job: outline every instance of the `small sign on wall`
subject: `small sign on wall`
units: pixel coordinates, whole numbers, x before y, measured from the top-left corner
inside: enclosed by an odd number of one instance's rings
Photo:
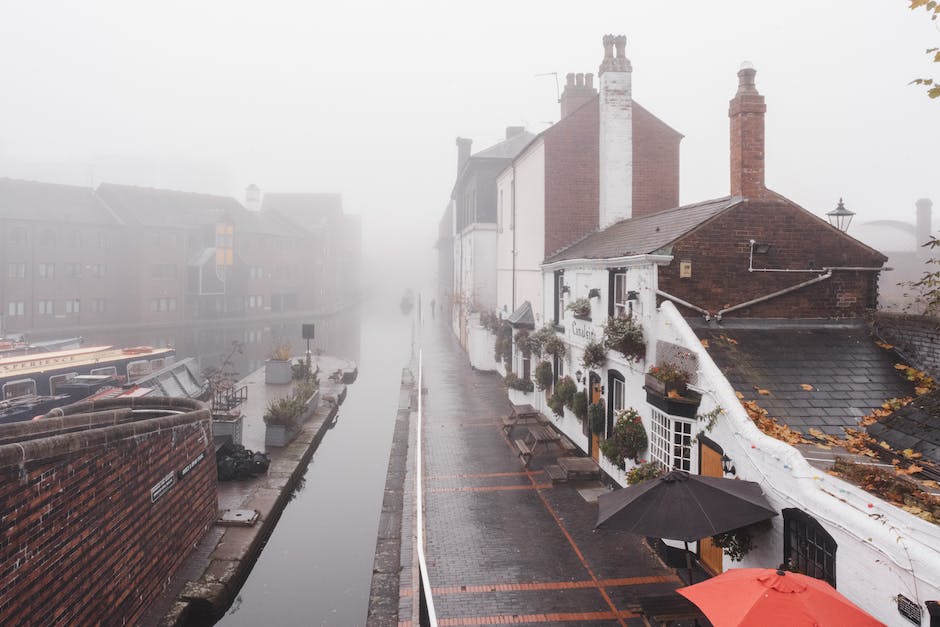
[[[692,262],[687,260],[685,261],[680,261],[679,270],[679,274],[680,278],[691,278],[692,274]]]
[[[203,451],[183,468],[179,472],[179,476],[181,479],[184,477],[195,468],[195,466],[205,458],[205,451]]]
[[[176,474],[172,471],[151,488],[151,502],[154,503],[171,489],[175,483],[176,479]]]

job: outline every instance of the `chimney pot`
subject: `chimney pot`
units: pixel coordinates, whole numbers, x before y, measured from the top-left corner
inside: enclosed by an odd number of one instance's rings
[[[470,157],[472,144],[472,139],[467,138],[457,137],[456,142],[458,149],[457,172],[459,174],[463,167]]]
[[[566,87],[574,87],[575,85],[575,77],[574,73],[568,73],[566,76]]]
[[[585,76],[585,86],[588,88],[593,89],[593,74],[591,73],[586,73]]]
[[[582,73],[577,73],[575,79],[576,77],[576,86],[579,87],[583,87],[584,85],[584,74]]]

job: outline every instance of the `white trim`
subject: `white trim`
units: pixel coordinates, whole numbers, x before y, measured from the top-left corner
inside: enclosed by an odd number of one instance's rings
[[[573,259],[541,264],[543,271],[549,271],[562,270],[568,268],[597,268],[601,269],[628,266],[640,266],[650,264],[667,265],[673,261],[673,255],[642,254],[630,256],[596,259]]]

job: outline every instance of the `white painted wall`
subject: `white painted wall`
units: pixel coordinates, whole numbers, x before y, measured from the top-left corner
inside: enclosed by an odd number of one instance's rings
[[[506,317],[517,307],[528,299],[532,305],[538,327],[541,323],[543,313],[537,309],[541,299],[541,263],[544,258],[545,218],[545,165],[544,142],[538,139],[521,155],[516,159],[515,165],[504,170],[497,180],[497,195],[502,194],[505,203],[502,227],[497,238],[497,308]],[[513,298],[513,281],[515,277],[515,298]],[[515,273],[512,265],[515,258]]]
[[[599,223],[601,228],[632,216],[633,169],[631,72],[628,60],[625,65],[628,71],[605,70],[599,77],[599,133]]]
[[[496,371],[497,367],[494,357],[495,336],[480,325],[480,316],[477,312],[469,315],[468,326],[468,343],[467,350],[470,363],[473,368],[484,371]]]

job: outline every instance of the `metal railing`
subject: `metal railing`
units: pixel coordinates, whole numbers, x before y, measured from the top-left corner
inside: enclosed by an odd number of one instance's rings
[[[419,581],[419,624],[423,627],[437,627],[437,621],[431,589],[424,549],[423,490],[422,434],[423,414],[423,356],[420,347],[418,353],[418,409],[417,413],[415,466],[416,522],[416,550],[418,559]]]
[[[247,400],[247,386],[242,386],[238,388],[229,388],[216,390],[213,395],[211,401],[211,409],[214,411],[230,411]]]

